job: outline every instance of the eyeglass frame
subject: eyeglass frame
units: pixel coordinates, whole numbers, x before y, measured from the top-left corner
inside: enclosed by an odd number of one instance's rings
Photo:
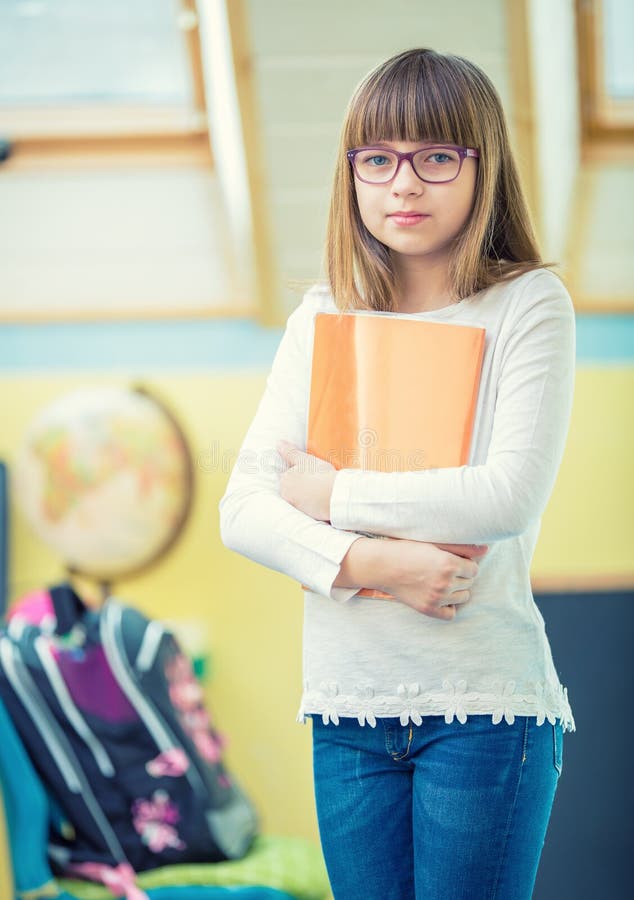
[[[364,183],[377,186],[389,184],[395,179],[404,160],[408,161],[415,175],[423,182],[433,184],[447,184],[457,179],[460,174],[463,162],[467,158],[479,158],[480,154],[477,149],[448,144],[439,144],[404,153],[391,148],[372,146],[365,146],[346,151],[346,155],[351,165],[354,175]],[[426,150],[435,150],[438,149],[450,149],[458,152],[460,158],[458,171],[452,178],[440,181],[425,179],[416,170],[413,160],[414,156]],[[355,158],[359,152],[375,150],[396,155],[397,159],[396,169],[392,177],[385,181],[369,181],[358,174],[355,163]]]

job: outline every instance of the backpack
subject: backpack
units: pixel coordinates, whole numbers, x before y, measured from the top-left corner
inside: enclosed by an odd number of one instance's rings
[[[55,874],[91,879],[106,884],[113,892],[131,898],[141,896],[134,884],[135,873],[170,864],[238,859],[247,852],[257,831],[257,819],[252,805],[222,763],[222,740],[211,724],[189,662],[172,634],[160,623],[110,597],[98,611],[87,608],[68,583],[25,598],[10,615],[8,625],[0,634],[0,694],[28,753],[61,813],[49,834],[49,857]]]

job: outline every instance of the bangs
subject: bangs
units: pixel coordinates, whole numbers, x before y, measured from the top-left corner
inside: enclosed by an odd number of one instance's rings
[[[471,114],[474,107],[471,84],[456,71],[457,58],[453,57],[454,65],[447,65],[442,56],[431,51],[421,51],[420,55],[404,54],[374,71],[360,86],[352,99],[348,115],[345,139],[348,149],[384,141],[405,141],[412,142],[429,141],[479,147],[481,137],[476,118]]]

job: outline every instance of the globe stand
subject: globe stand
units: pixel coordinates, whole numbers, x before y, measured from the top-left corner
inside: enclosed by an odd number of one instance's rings
[[[103,581],[85,574],[76,570],[71,567],[66,567],[66,571],[67,579],[71,584],[77,594],[88,607],[95,609],[101,608],[112,593],[112,586],[111,582]]]

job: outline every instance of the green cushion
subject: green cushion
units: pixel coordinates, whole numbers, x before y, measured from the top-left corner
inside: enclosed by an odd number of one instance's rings
[[[142,889],[180,885],[238,886],[253,885],[270,887],[286,892],[302,900],[322,900],[329,895],[329,882],[320,850],[314,845],[300,838],[273,836],[258,836],[247,856],[240,860],[205,864],[184,864],[159,868],[139,874],[137,882]],[[112,900],[112,893],[102,886],[84,881],[59,879],[60,888],[69,892],[81,900]]]

